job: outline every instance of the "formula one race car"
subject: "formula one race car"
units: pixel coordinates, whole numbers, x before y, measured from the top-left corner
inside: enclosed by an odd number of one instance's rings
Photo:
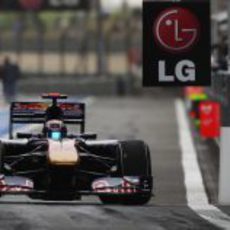
[[[152,195],[152,179],[150,154],[148,146],[142,141],[135,140],[131,141],[105,140],[96,140],[98,135],[85,133],[85,105],[82,103],[59,102],[59,100],[67,99],[67,96],[56,93],[44,94],[42,99],[51,99],[53,103],[41,102],[16,102],[12,103],[10,111],[10,140],[2,140],[0,144],[0,196],[8,194],[19,194],[28,195],[31,199],[54,200],[80,200],[82,195],[97,195],[104,204],[127,204],[134,205],[147,203],[150,199]],[[15,138],[13,134],[14,125],[22,124],[42,124],[42,130],[39,134],[27,133],[17,133]],[[79,134],[71,134],[67,126],[80,125]]]

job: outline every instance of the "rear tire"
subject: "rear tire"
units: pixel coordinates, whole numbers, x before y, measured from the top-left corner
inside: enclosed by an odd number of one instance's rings
[[[152,176],[151,167],[150,152],[148,146],[142,141],[134,140],[136,141],[124,141],[120,142],[121,152],[122,152],[121,157],[121,170],[123,174],[121,177],[124,175],[125,176]],[[131,194],[127,196],[123,195],[124,196],[115,195],[99,196],[100,200],[105,204],[113,204],[136,205],[143,205],[149,202],[150,198],[151,199],[152,194],[151,192],[147,194]]]

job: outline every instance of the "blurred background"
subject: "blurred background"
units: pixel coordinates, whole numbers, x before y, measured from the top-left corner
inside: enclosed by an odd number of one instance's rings
[[[78,93],[79,94],[112,95],[120,94],[120,95],[152,92],[152,90],[145,90],[141,89],[142,73],[142,0],[88,0],[85,6],[76,10],[35,12],[31,11],[16,12],[10,11],[2,11],[0,15],[0,63],[4,64],[4,60],[7,56],[13,62],[17,64],[21,72],[17,88],[19,93],[34,94],[38,94],[42,91],[60,91],[72,94]],[[211,20],[212,26],[212,56],[211,58],[213,70],[228,70],[228,34],[229,29],[228,16],[228,0],[211,0],[211,4],[212,16]]]
[[[88,0],[88,7],[77,10],[65,11],[25,12],[1,12],[0,17],[0,52],[1,62],[4,62],[4,58],[8,57],[19,66],[22,74],[19,80],[18,92],[21,93],[37,94],[43,91],[60,91],[72,94],[126,94],[134,91],[141,87],[142,45],[142,0]]]

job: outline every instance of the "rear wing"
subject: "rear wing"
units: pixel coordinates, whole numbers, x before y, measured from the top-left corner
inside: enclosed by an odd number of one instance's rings
[[[44,124],[45,122],[46,111],[47,109],[51,104],[52,103],[40,102],[13,102],[11,105],[10,110],[9,133],[9,134],[10,139],[13,139],[13,134],[14,124]],[[63,111],[64,115],[64,123],[67,124],[80,125],[80,132],[83,133],[85,132],[85,104],[83,103],[77,103],[59,102],[58,105]]]

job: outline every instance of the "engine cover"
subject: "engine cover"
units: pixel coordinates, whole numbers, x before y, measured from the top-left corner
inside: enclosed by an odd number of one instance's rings
[[[51,140],[48,140],[49,147],[48,150],[48,160],[51,165],[69,166],[73,166],[77,164],[79,161],[79,155],[77,150],[75,146],[75,140],[72,140],[64,139],[61,141],[56,141],[49,139]]]

